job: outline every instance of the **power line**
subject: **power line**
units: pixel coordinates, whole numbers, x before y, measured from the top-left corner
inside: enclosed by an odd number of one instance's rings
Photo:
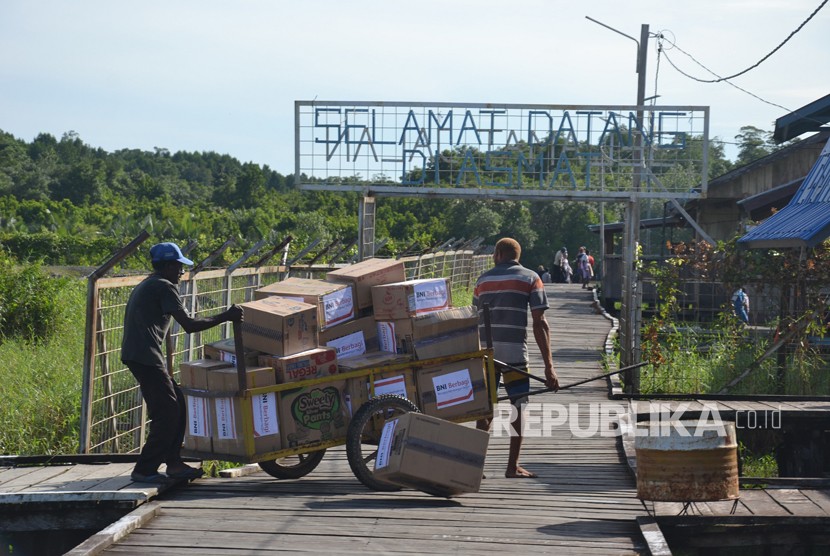
[[[756,68],[770,57],[781,48],[810,21],[823,7],[827,4],[828,0],[823,0],[819,6],[811,13],[809,17],[805,20],[776,47],[756,63],[749,67],[739,72],[727,77],[721,77],[707,68],[671,41],[667,41],[673,46],[688,56],[697,63],[718,77],[718,79],[712,80],[701,79],[690,75],[680,70],[669,60],[670,64],[681,73],[685,76],[696,81],[704,83],[715,83],[729,80],[742,75]],[[661,34],[659,38],[664,39]]]

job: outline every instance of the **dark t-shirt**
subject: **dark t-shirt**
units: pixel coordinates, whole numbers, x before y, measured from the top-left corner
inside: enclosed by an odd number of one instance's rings
[[[152,366],[165,366],[165,360],[162,351],[162,343],[171,319],[171,314],[178,309],[185,310],[176,285],[156,274],[152,274],[135,287],[126,306],[121,354],[122,362],[134,362]]]

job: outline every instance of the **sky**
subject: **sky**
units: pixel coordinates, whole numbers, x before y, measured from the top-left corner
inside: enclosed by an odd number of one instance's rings
[[[636,42],[586,19],[587,15],[638,40],[644,23],[692,57],[663,42],[666,51],[658,57],[658,38],[649,39],[645,96],[660,95],[656,104],[710,106],[710,135],[731,143],[745,124],[772,131],[775,119],[830,93],[830,72],[826,71],[830,52],[830,5],[824,8],[778,51],[760,65],[731,82],[778,107],[767,104],[725,83],[700,84],[672,69],[667,57],[684,72],[703,79],[715,78],[695,61],[721,76],[733,75],[755,64],[788,37],[825,0],[630,0],[561,1],[421,0],[415,3],[392,0],[144,0],[137,2],[106,0],[1,0],[0,5],[0,129],[28,142],[44,131],[58,138],[72,130],[94,148],[219,152],[287,174],[294,172],[294,100],[610,105],[634,105],[637,99]],[[733,160],[738,153],[734,145],[726,145],[726,155]]]

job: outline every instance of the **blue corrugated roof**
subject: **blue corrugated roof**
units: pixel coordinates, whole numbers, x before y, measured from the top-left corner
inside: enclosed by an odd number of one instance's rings
[[[830,234],[830,141],[828,141],[815,164],[788,205],[741,238],[738,241],[750,247],[766,248],[785,247],[812,247],[825,240]]]

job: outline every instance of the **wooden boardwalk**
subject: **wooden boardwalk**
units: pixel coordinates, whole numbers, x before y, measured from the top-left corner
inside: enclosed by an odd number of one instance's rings
[[[613,413],[627,406],[625,400],[609,400],[607,380],[599,380],[559,392],[533,396],[530,423],[533,432],[526,439],[520,463],[540,476],[536,479],[504,479],[509,437],[493,433],[485,467],[486,477],[479,492],[447,500],[412,491],[381,493],[368,490],[351,475],[343,448],[331,449],[315,472],[299,480],[279,481],[261,471],[233,478],[205,478],[161,492],[129,482],[130,463],[56,468],[0,468],[0,502],[21,503],[28,497],[54,497],[57,493],[84,498],[119,497],[137,509],[77,548],[72,554],[262,554],[282,552],[396,554],[490,554],[507,552],[529,554],[649,554],[638,520],[648,524],[647,508],[636,496],[636,484],[614,424]],[[554,361],[563,386],[601,374],[603,353],[612,322],[594,310],[592,294],[576,285],[548,285]],[[821,490],[785,489],[742,491],[738,516],[826,516],[830,515],[830,498]],[[732,502],[696,504],[691,512],[703,516],[728,516]],[[540,357],[531,336],[532,369],[541,375]],[[670,504],[657,505],[659,515],[675,515],[678,508]],[[570,419],[564,420],[564,410],[570,410]]]

